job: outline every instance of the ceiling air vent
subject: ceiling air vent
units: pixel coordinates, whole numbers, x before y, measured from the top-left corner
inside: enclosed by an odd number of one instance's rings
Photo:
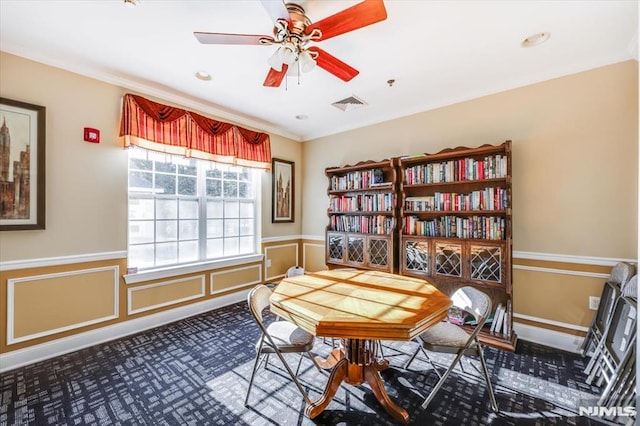
[[[365,106],[368,104],[354,95],[351,96],[346,98],[335,102],[331,104],[335,107],[343,111],[348,111]]]

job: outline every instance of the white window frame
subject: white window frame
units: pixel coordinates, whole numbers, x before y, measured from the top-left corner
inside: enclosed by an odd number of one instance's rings
[[[252,178],[250,181],[254,192],[253,201],[254,205],[253,218],[253,248],[252,253],[248,253],[210,258],[206,258],[207,226],[207,201],[212,199],[206,195],[206,178],[205,169],[207,161],[195,159],[197,170],[197,195],[193,196],[177,195],[164,195],[155,193],[152,187],[149,191],[131,191],[128,182],[127,191],[128,208],[132,199],[156,199],[167,198],[176,200],[185,199],[198,199],[198,259],[194,261],[158,265],[154,254],[154,266],[138,267],[129,263],[128,273],[125,277],[127,282],[138,282],[144,279],[150,279],[216,268],[241,264],[251,262],[261,261],[263,256],[260,252],[261,232],[261,179],[259,171],[255,169],[250,169]],[[138,148],[130,148],[146,153],[147,158],[157,160],[163,157],[169,158],[178,156],[159,153]],[[154,208],[153,216],[154,230],[153,242],[144,244],[153,244],[155,252],[158,243],[154,225],[158,221],[156,208]],[[141,245],[130,242],[130,226],[135,219],[128,218],[127,222],[128,226],[127,233],[128,238],[127,245],[129,254],[133,245]],[[133,156],[129,155],[128,166],[128,176],[131,176],[130,163]],[[219,163],[215,163],[223,169],[234,166]],[[241,201],[241,198],[225,198],[228,200]],[[215,200],[222,200],[224,205],[224,197],[216,197]],[[156,176],[156,170],[147,171]],[[128,254],[128,263],[131,258]],[[240,239],[239,235],[233,237]],[[224,187],[221,191],[224,195]],[[224,219],[224,207],[223,214],[222,219]],[[175,242],[179,241],[177,236]],[[135,274],[136,278],[131,277]]]

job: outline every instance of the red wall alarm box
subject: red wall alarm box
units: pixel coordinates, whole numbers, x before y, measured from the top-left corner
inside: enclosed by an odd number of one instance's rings
[[[99,143],[100,137],[100,132],[98,129],[90,128],[84,128],[84,141],[90,142],[93,143]]]

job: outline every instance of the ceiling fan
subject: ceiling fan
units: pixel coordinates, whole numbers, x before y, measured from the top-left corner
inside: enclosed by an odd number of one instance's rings
[[[270,0],[260,0],[274,23],[273,36],[262,35],[194,32],[194,36],[203,44],[252,45],[278,45],[279,47],[268,60],[270,67],[263,85],[269,87],[279,87],[290,65],[297,64],[303,72],[307,72],[317,66],[345,81],[349,81],[357,75],[359,71],[311,43],[321,41],[385,20],[387,16],[383,0],[366,0],[314,23],[306,16],[304,8],[296,4]]]

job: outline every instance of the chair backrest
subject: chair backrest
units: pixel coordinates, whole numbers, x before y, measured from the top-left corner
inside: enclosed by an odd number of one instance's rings
[[[264,332],[263,315],[263,311],[271,304],[269,299],[272,293],[272,292],[267,286],[260,284],[255,287],[248,293],[247,300],[250,310],[256,321]]]
[[[605,337],[605,345],[609,353],[614,356],[617,364],[623,359],[628,351],[635,348],[637,313],[637,305],[634,300],[624,297],[620,297],[616,304],[610,324]]]
[[[455,291],[451,297],[453,306],[463,310],[473,315],[477,323],[478,328],[482,327],[488,316],[491,311],[492,303],[488,295],[477,289],[472,287],[466,286]]]
[[[286,277],[293,277],[302,275],[306,274],[304,268],[297,266],[293,266],[288,269],[286,273]]]
[[[637,299],[638,289],[638,276],[634,275],[627,283],[622,286],[621,292],[623,296],[630,297]]]
[[[623,262],[617,262],[613,267],[610,276],[609,281],[620,284],[621,286],[627,283],[635,273],[635,265],[629,263]]]
[[[604,332],[610,320],[616,301],[620,295],[620,288],[618,284],[614,282],[608,281],[604,285],[595,319],[595,326],[602,332]]]

